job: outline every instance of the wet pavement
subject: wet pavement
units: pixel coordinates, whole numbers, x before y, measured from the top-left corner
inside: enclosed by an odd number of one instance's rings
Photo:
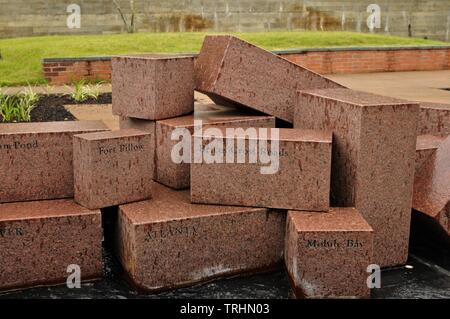
[[[442,71],[425,71],[403,72],[388,72],[376,73],[354,74],[340,74],[326,75],[331,79],[339,83],[352,89],[377,94],[414,101],[441,103],[450,103],[450,89],[450,70],[444,70]]]
[[[37,288],[1,295],[0,298],[49,298],[53,299],[68,298],[132,299],[141,298],[190,298],[194,299],[209,298],[240,298],[244,299],[261,298],[267,298],[282,299],[291,297],[289,282],[284,269],[273,273],[226,279],[192,287],[169,291],[157,294],[142,295],[134,291],[123,278],[122,270],[118,262],[110,253],[110,248],[106,244],[105,255],[105,279],[90,283],[83,283],[81,289],[69,289],[65,286],[45,288]],[[430,229],[423,229],[419,223],[414,218],[409,260],[407,265],[382,271],[381,280],[381,289],[372,289],[372,298],[450,298],[450,248],[449,243],[433,236]]]

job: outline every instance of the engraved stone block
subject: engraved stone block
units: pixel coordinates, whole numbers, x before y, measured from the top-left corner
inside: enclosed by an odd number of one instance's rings
[[[74,163],[75,201],[84,206],[91,209],[107,207],[151,198],[151,188],[154,165],[151,161],[151,155],[154,151],[153,146],[153,136],[149,133],[132,129],[116,131],[74,135]]]
[[[158,121],[156,123],[156,139],[157,143],[156,154],[156,176],[155,180],[167,186],[177,189],[189,188],[190,184],[190,164],[185,162],[181,163],[172,161],[172,152],[178,155],[191,159],[191,150],[189,146],[181,149],[177,147],[180,143],[191,137],[194,131],[194,121],[201,121],[202,127],[205,129],[209,127],[238,127],[242,128],[255,127],[265,127],[270,128],[275,127],[275,118],[271,116],[259,115],[213,104],[206,105],[196,105],[196,109],[194,114],[181,117]],[[179,129],[181,134],[186,130],[187,135],[179,134],[175,131]]]
[[[288,211],[285,250],[285,263],[296,297],[301,298],[363,298],[370,297],[370,290],[367,285],[367,267],[372,263],[373,251],[373,230],[355,208],[333,208],[327,213]]]
[[[332,139],[331,132],[327,131],[287,129],[271,129],[269,133],[264,133],[255,129],[254,131],[237,131],[232,135],[228,135],[224,130],[208,133],[206,129],[202,134],[194,133],[194,145],[200,145],[200,149],[194,149],[194,161],[191,165],[191,201],[197,203],[216,204],[303,210],[325,211],[329,209],[330,172],[331,168],[331,145]]]
[[[120,206],[117,229],[117,247],[119,258],[133,284],[142,290],[155,291],[191,285],[221,277],[265,271],[277,268],[282,261],[286,214],[280,211],[272,211],[267,209],[190,204],[189,191],[176,191],[155,182],[153,198],[149,200]]]
[[[0,129],[0,202],[9,202],[35,200],[65,198],[73,197],[74,192],[73,171],[73,135],[83,133],[109,130],[101,121],[73,121],[69,122],[27,123],[1,124]]]
[[[89,210],[76,204],[70,199],[61,199],[31,202],[24,202],[0,204],[0,290],[12,290],[47,285],[64,284],[70,274],[78,271],[82,280],[89,280],[102,278],[102,235],[101,214],[99,210]],[[73,268],[69,268],[70,265],[77,265]]]

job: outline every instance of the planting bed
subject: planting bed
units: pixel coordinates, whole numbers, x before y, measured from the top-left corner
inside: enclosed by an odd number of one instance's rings
[[[63,106],[73,104],[87,104],[91,105],[96,104],[111,104],[111,93],[102,93],[97,99],[89,98],[80,103],[76,101],[68,95],[52,94],[40,95],[36,106],[31,113],[31,122],[39,122],[62,121],[71,121],[78,119]],[[0,124],[4,123],[0,114]]]

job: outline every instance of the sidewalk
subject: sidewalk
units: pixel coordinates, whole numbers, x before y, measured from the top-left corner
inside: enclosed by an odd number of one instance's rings
[[[66,94],[70,93],[74,91],[74,85],[55,86],[47,85],[42,86],[31,86],[33,91],[39,94]],[[8,94],[16,94],[27,90],[30,88],[27,86],[20,86],[16,87],[0,87],[0,92]],[[99,89],[100,93],[106,93],[111,92],[111,83],[107,83],[99,85]]]
[[[397,98],[401,98],[414,101],[442,103],[446,103],[450,104],[450,91],[442,90],[444,88],[450,89],[450,69],[443,71],[398,72],[358,74],[330,75],[328,77],[348,87],[353,89]]]

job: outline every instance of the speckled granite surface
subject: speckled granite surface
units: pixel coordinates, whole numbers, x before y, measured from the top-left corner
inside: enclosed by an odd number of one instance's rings
[[[445,137],[432,135],[417,135],[416,150],[416,158],[415,171],[415,175],[417,175],[419,171],[422,166],[426,161],[436,150],[439,146],[445,139]]]
[[[112,58],[112,105],[113,114],[123,116],[152,120],[164,119],[188,114],[194,111],[194,58],[186,56],[139,55],[141,56],[117,56]]]
[[[300,298],[366,298],[370,296],[370,290],[365,282],[368,276],[367,267],[372,263],[373,253],[373,230],[356,209],[352,208],[332,208],[327,213],[288,211],[285,250],[285,264],[296,296]]]
[[[73,148],[72,139],[74,134],[109,130],[101,121],[68,121],[62,122],[20,123],[2,124],[0,130],[0,202],[9,202],[64,198],[73,197]]]
[[[221,97],[241,104],[292,123],[294,113],[295,95],[296,90],[304,89],[337,88],[342,86],[322,76],[256,46],[232,36],[207,36],[195,65],[196,83],[196,89],[201,92]]]
[[[384,267],[404,264],[407,258],[412,193],[415,165],[416,136],[419,107],[417,103],[345,89],[328,89],[299,92],[299,101],[295,111],[294,127],[300,128],[333,130],[333,156],[331,186],[331,205],[339,207],[356,207],[374,230],[374,262]]]
[[[189,191],[175,191],[155,182],[153,189],[153,199],[120,206],[118,214],[117,237],[117,253],[131,281],[139,290],[148,291],[166,290],[175,287],[185,286],[217,278],[270,270],[281,266],[283,249],[286,213],[267,209],[210,205],[196,205],[190,203]]]
[[[61,199],[44,201],[0,204],[0,290],[9,290],[22,287],[37,286],[50,283],[65,283],[68,275],[67,270],[69,265],[74,264],[79,265],[82,270],[81,279],[102,278],[102,242],[103,231],[101,225],[101,215],[100,210],[91,211],[74,203],[72,199]]]
[[[435,135],[446,136],[450,134],[450,104],[427,103],[423,102],[422,101],[419,116],[418,128],[417,135],[430,134]]]
[[[111,248],[106,243],[104,253],[104,279],[89,283],[83,283],[81,289],[69,289],[65,286],[38,288],[0,295],[2,299],[20,298],[29,299],[40,299],[45,298],[58,299],[67,298],[134,299],[140,298],[151,299],[171,298],[179,299],[191,298],[195,299],[210,298],[268,298],[283,299],[292,297],[289,281],[286,272],[282,270],[266,274],[219,280],[211,283],[154,294],[139,294],[129,286],[123,277],[123,271],[118,261],[111,253]],[[407,262],[408,268],[402,266],[382,271],[382,285],[380,289],[373,290],[371,294],[372,298],[450,298],[450,253],[449,246],[430,239],[429,232],[420,228],[421,223],[416,225],[413,221],[413,229],[410,255]],[[110,238],[107,233],[106,239]]]
[[[424,163],[415,177],[414,184],[414,193],[412,206],[416,210],[423,213],[436,220],[446,232],[450,235],[450,159],[450,136],[440,143],[437,149]]]
[[[151,160],[154,151],[153,134],[134,129],[125,129],[113,131],[75,135],[73,142],[74,152],[73,156],[74,168],[74,192],[76,202],[91,209],[103,208],[112,206],[151,198],[151,188],[154,169],[154,164]]]
[[[191,148],[181,150],[174,147],[186,138],[186,136],[175,134],[175,139],[172,138],[175,129],[186,129],[188,139],[194,131],[194,121],[202,121],[202,129],[204,130],[210,127],[237,127],[241,128],[256,127],[264,127],[268,128],[275,127],[275,119],[274,117],[252,112],[247,112],[234,108],[211,104],[195,104],[195,113],[185,116],[162,120],[156,122],[156,153],[155,157],[156,165],[156,181],[175,189],[182,189],[189,188],[190,184],[190,163],[174,163],[171,158],[173,150],[178,150],[179,155],[188,153],[188,158],[191,158]]]
[[[223,151],[217,151],[219,162],[198,161],[191,164],[191,201],[195,203],[235,205],[255,207],[268,207],[282,209],[325,211],[329,210],[329,198],[331,167],[331,148],[332,136],[331,131],[305,130],[298,129],[275,129],[278,136],[274,137],[272,130],[264,134],[257,132],[250,138],[243,132],[230,136],[222,130],[210,135],[206,134],[199,135],[194,133],[194,145],[203,145],[203,149],[194,149],[194,159],[204,155],[213,136],[222,144]],[[263,169],[267,169],[270,173],[262,173]],[[262,153],[268,160],[263,161]]]

